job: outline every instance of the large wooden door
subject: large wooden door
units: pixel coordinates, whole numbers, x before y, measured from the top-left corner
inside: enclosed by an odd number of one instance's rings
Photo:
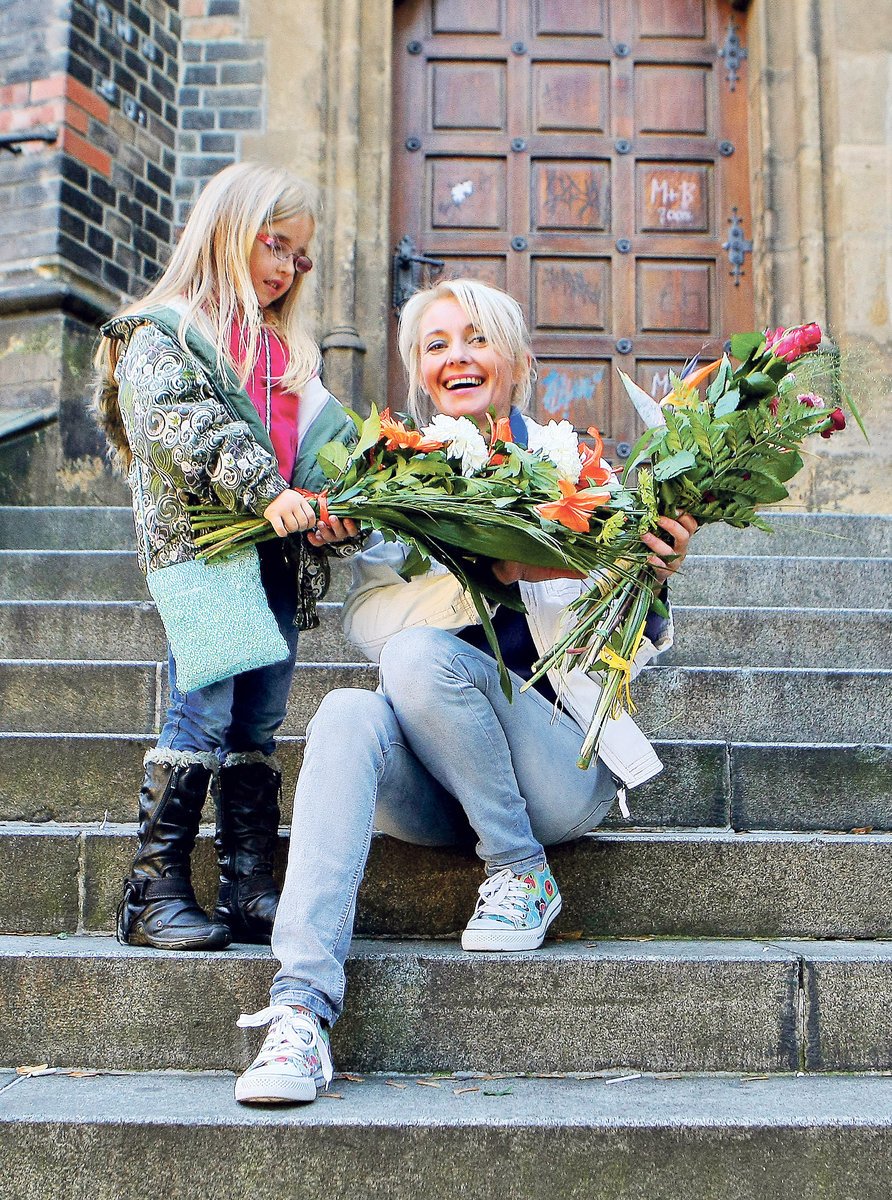
[[[745,17],[730,0],[401,0],[395,8],[392,245],[408,234],[418,251],[446,263],[441,277],[468,274],[504,286],[523,303],[540,367],[534,413],[540,420],[570,418],[579,429],[598,424],[613,457],[622,459],[640,428],[613,369],[618,364],[653,394],[663,394],[668,370],[702,349],[717,350],[732,331],[753,327],[749,245],[750,223],[744,42]],[[402,407],[406,388],[391,338],[391,405]]]

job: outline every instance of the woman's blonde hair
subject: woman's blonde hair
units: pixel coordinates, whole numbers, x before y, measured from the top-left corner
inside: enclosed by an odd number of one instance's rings
[[[287,292],[262,311],[251,280],[249,260],[257,235],[280,221],[308,215],[315,226],[318,208],[313,188],[283,168],[247,162],[229,165],[213,177],[200,194],[162,275],[143,297],[126,305],[115,315],[124,316],[185,302],[176,333],[185,350],[186,331],[194,325],[214,346],[218,370],[234,369],[244,387],[258,353],[263,322],[273,327],[288,351],[288,364],[281,383],[285,390],[297,393],[319,369],[320,352],[305,323],[299,302],[309,277],[297,272]],[[117,415],[103,410],[117,403],[114,373],[122,343],[103,337],[96,356],[101,377],[96,405],[100,422],[108,428]],[[236,364],[229,352],[229,331],[234,320],[243,320],[246,334],[244,362]],[[130,455],[123,452],[125,467]]]
[[[476,280],[462,278],[443,281],[416,293],[407,302],[400,313],[398,339],[399,351],[408,375],[409,389],[407,402],[410,411],[416,419],[424,419],[426,393],[422,385],[420,327],[423,316],[430,306],[440,299],[451,298],[458,303],[475,329],[483,334],[492,348],[512,365],[512,385],[511,403],[522,410],[529,405],[535,373],[530,337],[521,307],[515,299],[502,290]]]

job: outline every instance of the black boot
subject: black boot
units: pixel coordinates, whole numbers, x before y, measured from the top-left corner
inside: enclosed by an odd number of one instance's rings
[[[281,774],[274,760],[258,753],[230,754],[220,768],[217,797],[217,835],[215,841],[220,871],[220,888],[214,919],[228,925],[233,941],[260,944],[269,944],[279,896],[279,889],[273,878],[273,862],[278,838]]]
[[[144,778],[140,794],[139,846],[126,882],[118,911],[117,934],[120,942],[169,950],[223,950],[230,940],[226,925],[211,921],[197,903],[191,881],[190,856],[195,843],[201,812],[213,773],[212,757],[175,751],[150,751],[146,757]]]

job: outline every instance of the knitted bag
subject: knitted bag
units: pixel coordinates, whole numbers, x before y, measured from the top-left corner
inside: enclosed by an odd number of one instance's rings
[[[205,561],[196,559],[149,571],[147,584],[164,626],[176,666],[176,685],[179,692],[185,693],[244,672],[282,661],[288,657],[288,647],[269,608],[261,578],[259,558],[255,547],[251,546],[228,557]]]

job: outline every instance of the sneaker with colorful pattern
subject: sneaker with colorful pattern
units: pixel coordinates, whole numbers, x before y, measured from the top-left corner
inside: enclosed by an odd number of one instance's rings
[[[536,949],[541,946],[549,926],[561,910],[562,902],[559,890],[548,865],[517,875],[507,868],[486,879],[481,886],[475,911],[462,936],[462,949],[477,951],[520,951]]]
[[[259,1054],[235,1083],[235,1099],[243,1103],[273,1103],[310,1102],[316,1098],[318,1088],[327,1089],[333,1075],[333,1065],[329,1045],[329,1036],[316,1015],[307,1009],[278,1004],[251,1015],[243,1014],[236,1023],[242,1028],[271,1025]]]

